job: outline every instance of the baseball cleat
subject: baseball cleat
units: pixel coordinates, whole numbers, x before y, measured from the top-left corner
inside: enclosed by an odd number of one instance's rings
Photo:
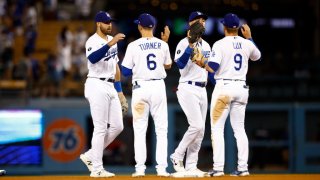
[[[132,177],[144,177],[145,176],[145,172],[136,172],[132,174]]]
[[[183,161],[181,160],[175,159],[172,154],[170,157],[170,159],[173,164],[173,168],[174,168],[176,172],[181,172],[185,171],[184,164],[183,166]]]
[[[157,176],[160,177],[169,177],[170,175],[170,173],[169,173],[164,170],[165,171],[157,171]]]
[[[239,171],[237,170],[233,172],[229,175],[232,176],[249,176],[250,175],[248,170],[243,171]]]
[[[223,176],[224,174],[224,172],[223,171],[211,170],[207,173],[207,176],[212,177]]]
[[[201,170],[197,168],[198,169],[190,170],[186,171],[185,177],[205,177],[207,173],[208,172],[201,171]]]
[[[184,178],[186,175],[186,171],[179,171],[181,172],[176,172],[171,174],[172,177],[177,178]]]
[[[92,168],[93,164],[92,166],[92,161],[91,161],[87,158],[85,154],[81,154],[80,156],[80,160],[85,164],[90,172],[91,172],[93,167]]]
[[[131,177],[144,177],[146,174],[143,172],[136,172],[132,174]]]
[[[6,175],[6,171],[4,170],[0,170],[0,176]]]
[[[114,177],[115,175],[116,174],[107,171],[103,169],[103,170],[95,172],[91,172],[90,177]]]
[[[194,169],[194,170],[183,171],[174,173],[173,172],[172,177],[177,178],[195,177],[205,177],[207,173],[198,169]]]

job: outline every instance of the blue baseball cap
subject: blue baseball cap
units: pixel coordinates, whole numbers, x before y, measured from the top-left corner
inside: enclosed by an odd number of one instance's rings
[[[220,22],[225,26],[229,28],[238,28],[240,24],[240,20],[237,15],[232,13],[227,13],[229,14],[226,14],[222,20]]]
[[[153,28],[154,27],[156,23],[155,18],[151,15],[147,13],[144,13],[140,15],[137,20],[134,21],[135,24],[138,24],[144,27],[151,28]]]
[[[189,22],[199,18],[203,18],[203,19],[207,20],[208,16],[199,11],[196,11],[192,12],[189,16]]]
[[[115,20],[110,16],[109,13],[103,11],[99,11],[96,15],[95,18],[95,22],[110,22]]]

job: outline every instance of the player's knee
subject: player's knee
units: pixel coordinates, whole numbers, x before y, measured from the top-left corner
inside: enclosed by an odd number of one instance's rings
[[[120,134],[123,130],[124,129],[124,125],[122,124],[120,126],[119,124],[118,130]]]
[[[219,135],[224,134],[224,128],[219,127],[215,126],[216,127],[211,127],[211,133],[214,135]]]
[[[196,124],[194,124],[190,125],[190,129],[195,132],[199,132],[200,133],[204,130],[204,126],[198,123]]]
[[[94,127],[94,133],[93,131],[94,134],[104,136],[106,133],[106,129],[102,127]]]
[[[231,126],[235,134],[236,133],[241,133],[245,132],[245,130],[244,123],[241,124],[231,123]]]
[[[235,135],[241,135],[246,134],[245,129],[243,128],[236,128],[234,129],[233,130]]]
[[[119,124],[119,125],[113,127],[113,133],[117,135],[118,135],[122,132],[124,128],[123,124]]]

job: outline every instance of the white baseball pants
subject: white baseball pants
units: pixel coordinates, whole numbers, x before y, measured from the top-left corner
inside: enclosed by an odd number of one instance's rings
[[[186,115],[189,126],[178,146],[175,150],[174,154],[172,156],[177,159],[183,160],[186,152],[187,152],[185,170],[193,170],[197,168],[198,159],[198,155],[204,135],[205,127],[205,123],[208,105],[207,92],[205,87],[201,87],[185,83],[180,83],[178,87],[177,95],[179,103],[182,109]]]
[[[148,81],[137,81],[138,88],[132,90],[132,98],[131,105],[133,116],[134,142],[134,147],[136,166],[135,164],[136,172],[144,172],[146,168],[145,164],[147,156],[146,141],[146,133],[148,125],[148,121],[149,113],[150,112],[155,124],[156,141],[156,160],[157,164],[156,168],[158,172],[161,171],[165,171],[167,167],[167,143],[168,121],[167,104],[166,89],[165,84],[163,80],[152,80]]]
[[[225,162],[225,151],[224,130],[224,126],[227,118],[230,112],[230,120],[232,128],[234,132],[235,137],[238,150],[238,170],[243,171],[248,169],[248,158],[249,150],[248,139],[245,130],[245,112],[249,94],[249,89],[246,85],[245,81],[217,80],[212,96],[211,103],[210,113],[211,125],[211,135],[213,150],[213,170],[223,171]]]
[[[87,78],[85,85],[85,96],[89,102],[94,127],[92,139],[91,143],[92,145],[91,149],[84,154],[92,161],[93,167],[93,171],[99,171],[103,168],[103,164],[102,160],[103,154],[104,149],[118,136],[123,129],[123,118],[122,114],[121,105],[116,91],[112,83],[95,78]]]

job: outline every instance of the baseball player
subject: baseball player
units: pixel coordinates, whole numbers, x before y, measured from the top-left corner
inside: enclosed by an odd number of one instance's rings
[[[125,38],[125,35],[121,33],[117,34],[113,37],[109,35],[111,33],[113,20],[107,12],[100,11],[95,15],[96,29],[96,33],[91,36],[87,41],[85,45],[86,51],[86,56],[88,60],[88,73],[85,85],[85,97],[89,102],[94,128],[91,144],[93,145],[90,150],[80,156],[80,158],[87,166],[91,172],[90,177],[112,177],[116,175],[104,169],[102,159],[104,150],[119,134],[123,129],[123,125],[120,98],[122,103],[126,103],[126,101],[122,91],[120,80],[120,71],[117,63],[119,60],[117,54],[117,42]]]
[[[131,105],[133,116],[134,142],[135,162],[136,160],[135,173],[132,174],[132,177],[138,177],[145,176],[146,151],[146,133],[148,124],[149,111],[154,121],[157,142],[156,145],[156,168],[158,176],[168,177],[170,174],[166,172],[167,164],[167,131],[168,125],[166,89],[164,79],[166,77],[166,73],[165,69],[171,68],[172,61],[170,55],[168,44],[161,40],[153,36],[153,30],[156,24],[155,19],[152,15],[143,12],[135,22],[142,37],[130,43],[127,48],[122,64],[122,72],[124,76],[132,76],[132,81],[133,85],[132,90],[132,98]]]
[[[206,86],[207,83],[208,73],[204,68],[200,67],[194,63],[193,64],[191,55],[195,48],[201,51],[205,58],[209,58],[211,47],[206,41],[200,38],[195,42],[191,43],[187,36],[178,43],[176,48],[174,61],[175,61],[179,69],[181,75],[179,81],[177,95],[180,106],[186,115],[189,126],[178,146],[170,157],[174,168],[178,172],[171,174],[175,177],[204,177],[205,173],[197,168],[198,157],[198,153],[200,149],[204,134],[206,117],[208,105]],[[189,26],[200,21],[203,29],[204,27],[207,16],[201,12],[196,11],[189,14]],[[186,153],[186,164],[184,169],[183,160]]]
[[[249,92],[249,87],[246,83],[246,76],[248,68],[248,60],[256,61],[261,58],[261,53],[252,40],[250,28],[247,24],[241,25],[241,31],[245,39],[237,35],[240,25],[240,21],[237,15],[230,13],[225,15],[221,22],[224,26],[225,37],[217,41],[213,44],[212,51],[208,64],[215,73],[216,84],[212,95],[210,112],[211,124],[211,135],[213,150],[213,169],[207,173],[211,176],[220,176],[224,175],[225,152],[224,133],[224,127],[227,117],[230,112],[230,118],[231,124],[236,140],[238,152],[238,163],[237,170],[230,175],[234,176],[245,176],[249,175],[248,166],[248,153],[249,155],[248,139],[246,134],[244,125],[245,117],[245,111],[248,100]]]

